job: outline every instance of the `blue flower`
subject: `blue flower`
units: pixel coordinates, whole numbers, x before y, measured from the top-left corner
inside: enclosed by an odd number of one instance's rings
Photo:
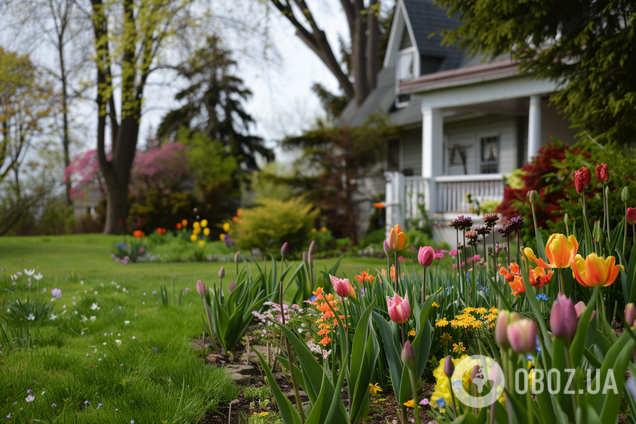
[[[459,388],[462,384],[461,380],[455,380],[454,382],[453,380],[453,385],[455,388]]]
[[[540,345],[540,341],[538,335],[536,337],[536,351],[539,355],[542,351]]]
[[[310,296],[309,302],[314,302],[316,298],[316,297],[314,294],[311,298]]]
[[[526,357],[527,360],[529,361],[533,361],[533,358],[531,354],[527,354]]]
[[[436,402],[439,408],[443,408],[446,404],[446,402],[444,398],[441,398],[436,401],[438,402]]]

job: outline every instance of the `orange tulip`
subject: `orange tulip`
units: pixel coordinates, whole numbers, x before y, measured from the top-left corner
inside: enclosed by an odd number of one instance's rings
[[[402,230],[401,225],[396,225],[390,230],[389,244],[391,249],[396,252],[399,252],[405,249],[406,243],[406,234]]]
[[[537,258],[531,248],[525,248],[524,252],[526,256],[540,267],[543,268],[566,268],[571,266],[577,253],[579,247],[579,243],[573,235],[566,237],[565,235],[556,233],[551,235],[546,245],[545,253],[549,263],[546,263],[542,258]]]
[[[598,257],[596,253],[592,253],[584,260],[581,255],[576,255],[573,262],[572,267],[574,275],[580,284],[587,287],[605,287],[614,283],[620,271],[624,267],[615,264],[615,257],[611,256],[606,258]]]
[[[525,293],[525,287],[523,281],[523,279],[520,275],[516,275],[513,280],[509,282],[511,290],[513,295],[516,296],[522,293]]]

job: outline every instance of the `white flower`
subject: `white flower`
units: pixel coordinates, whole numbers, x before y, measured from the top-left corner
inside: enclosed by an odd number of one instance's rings
[[[127,320],[123,322],[125,323],[123,324],[127,325],[131,322]]]
[[[35,274],[33,277],[37,280],[41,280],[43,277],[41,273],[37,273],[39,274]]]
[[[91,308],[91,310],[98,310],[99,308],[97,303],[92,303]]]
[[[57,288],[55,288],[51,290],[51,294],[54,298],[58,298],[62,297],[62,293],[61,289]]]
[[[137,338],[134,336],[132,336],[132,339],[134,340]]]
[[[83,285],[84,283],[83,279],[81,282],[80,280],[80,285]]]
[[[91,316],[90,319],[91,321],[95,321],[96,320],[96,316]]]
[[[51,313],[50,320],[54,321],[57,317],[55,314]]]
[[[27,402],[31,402],[34,401],[35,397],[34,399],[34,396],[30,395],[28,396],[27,396],[26,400]]]
[[[87,321],[88,319],[87,317],[82,314],[81,317],[83,322]]]
[[[21,276],[22,274],[22,272],[18,271],[16,273],[16,279],[17,277],[17,276]]]
[[[31,313],[27,318],[27,320],[34,321],[35,319],[35,317],[33,313]]]
[[[121,345],[121,340],[115,340],[115,342],[119,345]]]
[[[32,276],[35,272],[35,269],[31,269],[31,270],[24,269],[24,273],[28,276]]]

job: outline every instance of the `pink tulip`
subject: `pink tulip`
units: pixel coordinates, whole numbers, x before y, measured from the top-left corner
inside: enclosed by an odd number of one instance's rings
[[[499,312],[495,330],[495,338],[498,345],[503,348],[507,348],[510,347],[510,343],[508,339],[507,332],[507,328],[509,324],[520,320],[519,314],[515,312],[511,312],[504,310]]]
[[[507,330],[506,332],[508,340],[514,352],[521,354],[526,354],[534,351],[536,347],[537,329],[535,322],[528,319],[523,319],[511,323],[507,326]]]
[[[410,304],[408,300],[408,292],[404,299],[402,298],[396,293],[392,299],[387,296],[387,300],[389,315],[392,321],[401,324],[407,321],[410,317],[411,313],[411,309]]]
[[[629,303],[625,308],[625,325],[629,326],[630,328],[634,326],[634,322],[636,321],[636,307],[633,303]]]
[[[232,292],[236,287],[237,283],[235,282],[231,282],[229,285],[229,292]]]
[[[201,280],[198,280],[196,285],[197,291],[198,292],[200,296],[205,297],[206,293],[206,289],[204,285]]]
[[[415,352],[410,342],[411,341],[406,341],[403,347],[403,349],[401,355],[402,362],[409,368],[412,368],[415,364],[416,357]]]
[[[450,355],[445,358],[444,367],[444,371],[445,375],[449,378],[451,378],[454,372],[455,367],[451,357]]]
[[[343,298],[351,295],[352,290],[351,285],[348,279],[341,279],[330,275],[330,279],[334,289],[339,296]]]
[[[218,276],[221,280],[222,279],[225,277],[225,272],[224,267],[223,265],[219,271]]]
[[[392,251],[390,247],[389,240],[387,239],[385,239],[383,245],[383,249],[387,257],[390,258]]]
[[[573,301],[562,293],[559,293],[556,300],[553,304],[550,316],[550,323],[553,334],[558,338],[568,340],[572,338],[576,333],[578,323],[578,319]]]
[[[429,246],[419,248],[418,256],[418,260],[419,264],[425,268],[427,268],[431,266],[435,258],[435,252],[433,248]]]
[[[576,312],[577,318],[581,318],[580,317],[586,308],[586,304],[582,301],[579,301],[574,307]],[[593,311],[590,317],[590,322],[591,322],[594,316],[596,311]],[[634,319],[636,320],[636,316]]]

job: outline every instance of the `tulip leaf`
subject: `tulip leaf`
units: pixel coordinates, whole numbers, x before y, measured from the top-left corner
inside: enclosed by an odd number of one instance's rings
[[[281,391],[266,362],[259,352],[255,351],[259,358],[262,367],[266,374],[267,379],[280,413],[283,424],[302,424],[300,417],[297,411],[295,410],[290,401]]]
[[[597,368],[601,368],[602,364],[587,347],[583,349],[583,354],[593,367]]]
[[[563,383],[568,381],[568,374],[566,374],[565,369],[568,368],[567,352],[565,342],[556,336],[553,341],[552,362],[552,370],[556,371],[554,385],[554,387],[558,387],[556,382],[560,382],[562,388],[563,387]],[[562,407],[563,411],[569,418],[568,422],[573,422],[575,411],[571,400],[572,398],[572,394],[566,394],[564,390],[559,390],[556,394],[557,401]],[[552,373],[547,373],[546,378],[550,378]],[[551,384],[546,381],[546,385],[551,385]]]
[[[548,333],[546,324],[541,311],[541,308],[536,298],[537,294],[534,288],[530,283],[529,278],[528,265],[527,267],[528,260],[524,253],[523,258],[523,264],[520,264],[520,268],[522,272],[523,282],[526,292],[526,296],[530,304],[532,310],[538,323],[542,333],[545,345],[548,350],[552,351],[552,340]]]
[[[464,415],[458,418],[458,419],[452,422],[455,424],[486,424],[487,420],[487,408],[482,408],[476,418],[472,410],[467,411]]]
[[[371,320],[371,315],[373,308],[373,304],[366,309],[358,323],[353,342],[351,352],[350,373],[349,390],[352,394],[351,403],[351,421],[355,423],[359,421],[365,415],[364,405],[368,405],[369,389],[375,366],[380,349],[373,328]]]
[[[604,402],[601,414],[601,418],[600,422],[616,422],[620,408],[622,398],[622,394],[625,386],[624,381],[624,377],[628,362],[632,359],[632,352],[636,346],[636,342],[631,337],[621,351],[616,361],[613,365],[612,371],[613,369],[617,389],[617,393],[612,390],[608,390],[605,396]],[[606,388],[605,384],[606,380],[604,380],[601,387]]]
[[[570,354],[572,365],[575,368],[579,367],[582,361],[583,349],[588,336],[588,330],[593,311],[595,310],[596,300],[599,295],[600,288],[595,288],[586,308],[579,318],[578,323],[577,330],[571,345]]]
[[[327,417],[330,407],[330,403],[333,397],[334,389],[326,373],[323,371],[322,378],[322,383],[320,388],[319,395],[315,402],[311,411],[304,424],[319,424],[328,422]]]
[[[511,311],[515,310],[514,309],[507,296],[505,296],[497,286],[497,282],[496,279],[491,276],[490,279],[490,287],[492,287],[496,293],[498,297],[502,302],[506,310]]]
[[[373,313],[373,317],[380,331],[384,347],[384,350],[389,367],[393,389],[397,398],[399,396],[401,386],[402,372],[404,366],[394,340],[393,333],[389,324],[381,315],[374,311]]]

